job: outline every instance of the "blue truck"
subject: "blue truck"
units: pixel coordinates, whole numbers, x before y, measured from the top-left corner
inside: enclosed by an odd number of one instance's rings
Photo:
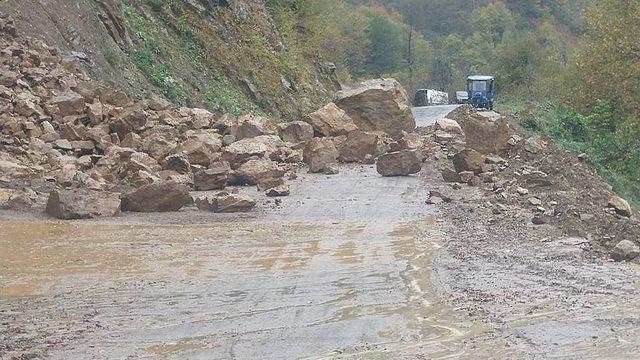
[[[476,108],[483,109],[493,110],[495,86],[495,78],[491,76],[481,75],[469,75],[467,81],[468,103]]]

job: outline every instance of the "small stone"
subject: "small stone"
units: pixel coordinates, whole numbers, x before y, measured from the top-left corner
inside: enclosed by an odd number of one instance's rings
[[[432,196],[427,200],[427,204],[434,205],[438,205],[444,203],[444,200],[441,198],[437,196]]]
[[[631,217],[632,215],[632,209],[628,202],[624,199],[620,197],[616,196],[612,196],[614,197],[611,197],[608,204],[609,208],[610,208],[614,209],[617,214],[626,217]]]
[[[524,195],[528,195],[529,194],[529,190],[525,188],[520,187],[519,186],[516,190],[518,194],[524,196]]]
[[[532,197],[528,199],[529,204],[533,205],[534,206],[538,206],[542,205],[542,201],[538,198],[536,197]]]
[[[538,225],[543,225],[549,223],[549,217],[542,214],[541,214],[533,217],[532,222],[533,224]]]
[[[290,194],[290,189],[288,185],[280,185],[282,186],[275,187],[270,189],[266,191],[266,195],[269,197],[278,197],[289,196]]]
[[[634,259],[640,255],[640,247],[633,242],[628,240],[622,240],[616,245],[612,251],[611,256],[615,261],[629,261]]]

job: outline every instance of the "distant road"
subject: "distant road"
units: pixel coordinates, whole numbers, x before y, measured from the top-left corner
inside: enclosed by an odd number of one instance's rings
[[[438,106],[418,107],[412,108],[412,111],[416,120],[417,127],[427,127],[432,125],[438,119],[444,117],[452,111],[459,107],[461,105],[440,105]]]

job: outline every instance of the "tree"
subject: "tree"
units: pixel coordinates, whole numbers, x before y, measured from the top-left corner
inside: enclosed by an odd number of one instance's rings
[[[439,91],[446,91],[452,83],[453,77],[453,67],[450,59],[444,52],[440,51],[440,53],[436,57],[432,64],[430,73],[431,79],[437,84]]]
[[[385,16],[375,15],[372,19],[368,31],[368,36],[370,45],[369,54],[368,67],[371,73],[379,76],[393,72],[400,68],[402,64],[403,42],[402,30],[393,24]]]

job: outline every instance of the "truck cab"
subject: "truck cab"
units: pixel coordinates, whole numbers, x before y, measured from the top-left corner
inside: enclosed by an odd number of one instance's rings
[[[476,108],[493,110],[495,83],[495,78],[491,76],[479,75],[470,75],[467,80],[468,102],[470,104]]]

